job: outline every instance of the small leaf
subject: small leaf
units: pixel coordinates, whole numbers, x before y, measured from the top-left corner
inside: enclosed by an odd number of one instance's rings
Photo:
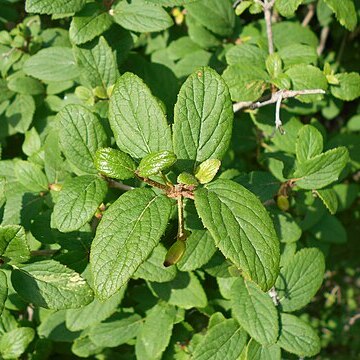
[[[299,130],[298,135],[296,142],[296,154],[298,162],[303,162],[312,158],[317,155],[321,154],[323,147],[323,138],[321,133],[313,126],[309,125],[305,125]]]
[[[284,312],[292,312],[300,309],[310,302],[318,290],[322,283],[325,270],[325,262],[324,257],[321,251],[315,248],[307,248],[299,251],[281,268],[280,273],[275,285],[280,303]]]
[[[245,44],[236,45],[231,48],[227,51],[225,55],[226,59],[228,65],[234,65],[238,63],[242,63],[247,62],[252,65],[261,68],[265,69],[265,63],[267,55],[266,51],[252,44],[243,43]]]
[[[282,70],[282,60],[278,53],[273,53],[269,55],[268,56],[266,60],[266,68],[271,77],[276,78],[281,74]]]
[[[270,213],[272,217],[277,234],[281,242],[286,243],[297,242],[295,241],[299,240],[302,234],[302,231],[300,227],[294,219],[291,214],[284,212],[288,210],[289,206],[284,210],[285,206],[282,202],[284,201],[283,195],[277,196],[277,204],[281,211],[280,211],[275,208],[270,208]]]
[[[0,270],[0,316],[2,313],[4,308],[8,293],[8,289],[7,278],[4,272]]]
[[[59,197],[54,207],[54,211],[52,215],[52,219],[56,223],[56,227],[62,232],[71,232],[79,229],[89,221],[91,220],[96,210],[103,200],[107,191],[107,183],[97,176],[85,175],[66,180],[59,194]]]
[[[127,154],[119,150],[110,148],[101,148],[96,151],[95,157],[95,161],[94,159],[96,169],[102,174],[108,177],[122,180],[129,179],[135,177],[136,164],[132,158]]]
[[[281,351],[280,347],[276,344],[269,346],[263,346],[255,341],[254,339],[251,339],[248,344],[246,350],[246,360],[281,360]]]
[[[225,256],[231,260],[238,268],[242,270],[245,277],[253,280],[264,290],[271,288],[275,281],[278,273],[279,256],[279,243],[271,219],[263,206],[255,195],[240,185],[230,180],[216,180],[205,187],[195,191],[195,202],[196,208],[205,226],[209,231],[214,239],[216,244]]]
[[[195,176],[191,174],[186,172],[183,172],[179,174],[177,178],[177,182],[183,184],[190,185],[194,185],[194,186],[198,185],[198,182]]]
[[[267,345],[274,344],[277,340],[279,331],[277,310],[270,296],[266,293],[262,292],[257,285],[250,281],[244,281],[240,276],[234,283],[231,289],[231,303],[233,316],[239,323],[250,335],[250,336],[263,345]]]
[[[85,4],[87,0],[26,0],[25,8],[26,12],[30,13],[51,14],[67,14],[79,11]]]
[[[321,347],[320,344],[320,340],[318,336],[312,328],[307,323],[295,316],[290,314],[283,313],[281,316],[281,330],[279,339],[277,344],[282,348],[287,351],[302,357],[310,357],[315,355],[320,352]]]
[[[330,88],[332,95],[339,99],[346,101],[352,101],[359,97],[360,97],[360,74],[354,72],[348,73],[338,74],[334,76],[338,80],[339,84],[338,86],[332,85]]]
[[[227,360],[237,360],[245,346],[247,337],[246,334],[234,319],[227,319],[211,327],[208,331],[205,336],[195,349],[193,356],[193,360],[214,360],[218,359]]]
[[[33,192],[39,192],[48,190],[48,182],[46,177],[41,168],[37,165],[31,162],[27,161],[20,160],[15,163],[15,173],[18,179],[19,183],[25,187],[28,191]]]
[[[283,61],[285,69],[289,68],[295,65],[302,64],[311,64],[316,65],[318,57],[315,48],[311,46],[299,43],[296,43],[280,48],[278,53]]]
[[[355,6],[353,0],[344,0],[340,1],[336,0],[323,0],[335,14],[337,19],[340,23],[342,25],[350,31],[354,30],[357,24],[357,15]]]
[[[334,215],[336,213],[338,206],[338,199],[335,190],[331,188],[327,189],[323,189],[315,191],[324,204],[328,209],[330,213],[330,214]]]
[[[93,293],[91,289],[84,279],[77,273],[63,265],[53,260],[43,260],[25,266],[19,269],[13,270],[11,277],[12,284],[19,295],[36,306],[52,309],[62,309],[77,308],[85,305],[89,303],[93,300]]]
[[[195,171],[195,176],[199,181],[201,184],[205,184],[211,182],[216,175],[221,165],[221,161],[217,159],[209,159],[199,164]]]
[[[152,189],[136,189],[124,194],[109,207],[101,220],[91,247],[90,261],[94,279],[94,286],[98,296],[102,299],[108,298],[127,282],[137,269],[145,260],[158,243],[166,227],[171,212],[171,201],[163,195],[156,194]]]
[[[6,225],[4,226],[0,226],[0,256],[10,259],[12,263],[22,263],[27,261],[30,257],[30,250],[26,238],[25,230],[22,226],[18,225]]]
[[[299,6],[301,4],[305,1],[303,0],[276,0],[275,5],[277,10],[280,14],[281,15],[285,17],[292,17]]]
[[[17,328],[3,334],[2,335],[0,341],[0,352],[3,359],[19,359],[26,349],[30,343],[31,343],[35,336],[35,330],[29,327],[20,327],[22,328]]]
[[[165,150],[149,154],[142,159],[137,169],[137,173],[142,177],[149,177],[169,168],[175,163],[177,159],[175,154],[173,152]]]

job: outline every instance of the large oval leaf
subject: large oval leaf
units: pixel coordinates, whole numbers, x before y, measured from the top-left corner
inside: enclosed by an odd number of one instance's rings
[[[279,242],[272,222],[264,207],[256,196],[242,186],[230,180],[217,180],[195,192],[195,205],[204,225],[210,232],[217,246],[225,256],[231,260],[237,267],[241,269],[245,277],[254,281],[264,290],[268,290],[275,282],[279,269]]]

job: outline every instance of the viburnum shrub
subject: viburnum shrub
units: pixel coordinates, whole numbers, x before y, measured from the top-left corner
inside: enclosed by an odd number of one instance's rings
[[[360,95],[358,17],[360,13],[360,1],[346,0],[151,0],[25,0],[0,0],[0,281],[0,352],[2,359],[121,359],[268,360],[316,358],[323,359],[356,359],[360,351],[359,330],[359,224],[360,118],[357,99]]]

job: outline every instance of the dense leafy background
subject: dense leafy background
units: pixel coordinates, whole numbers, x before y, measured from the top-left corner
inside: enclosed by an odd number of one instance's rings
[[[0,0],[0,311],[0,353],[3,359],[66,359],[85,358],[108,359],[230,359],[294,359],[308,357],[323,359],[358,359],[360,351],[360,274],[358,236],[360,229],[360,103],[359,0],[275,0],[271,18],[274,50],[270,55],[263,9],[258,0],[243,0],[234,6],[231,0],[25,0]],[[268,98],[272,91],[321,89],[326,95],[303,95],[283,100],[280,111],[283,134],[275,128],[275,103],[255,109],[248,105]],[[179,183],[185,191],[183,233],[179,234],[175,194],[170,192],[168,183]],[[172,261],[179,256],[186,237],[186,251],[175,266],[162,266],[169,247]],[[148,187],[149,179],[164,189]],[[232,111],[235,102],[241,102],[240,111]]]

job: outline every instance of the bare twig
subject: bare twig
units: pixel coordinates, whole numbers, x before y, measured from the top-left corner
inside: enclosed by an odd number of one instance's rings
[[[112,179],[106,178],[106,179],[108,183],[109,187],[114,188],[116,188],[125,191],[133,190],[134,188],[134,187],[124,184],[121,182],[116,181]]]
[[[308,7],[308,11],[302,22],[302,26],[305,27],[309,24],[313,17],[315,13],[315,8],[314,4],[309,4]]]
[[[275,1],[276,0],[264,0],[263,4],[264,14],[266,26],[268,43],[268,48],[269,54],[275,53],[274,52],[273,36],[272,29],[272,9],[274,5]]]
[[[317,48],[317,53],[319,57],[323,52],[325,48],[326,43],[330,30],[329,26],[327,26],[323,28],[320,35],[320,42]]]
[[[34,250],[30,252],[31,256],[51,256],[58,252],[60,250],[50,249],[43,249],[39,250]]]
[[[292,98],[301,95],[324,94],[325,94],[325,91],[321,89],[309,89],[305,90],[280,90],[272,94],[270,98],[266,100],[257,102],[250,102],[248,101],[244,102],[240,102],[233,104],[233,111],[236,112],[246,108],[253,110],[267,105],[276,103],[280,97],[284,99]]]

